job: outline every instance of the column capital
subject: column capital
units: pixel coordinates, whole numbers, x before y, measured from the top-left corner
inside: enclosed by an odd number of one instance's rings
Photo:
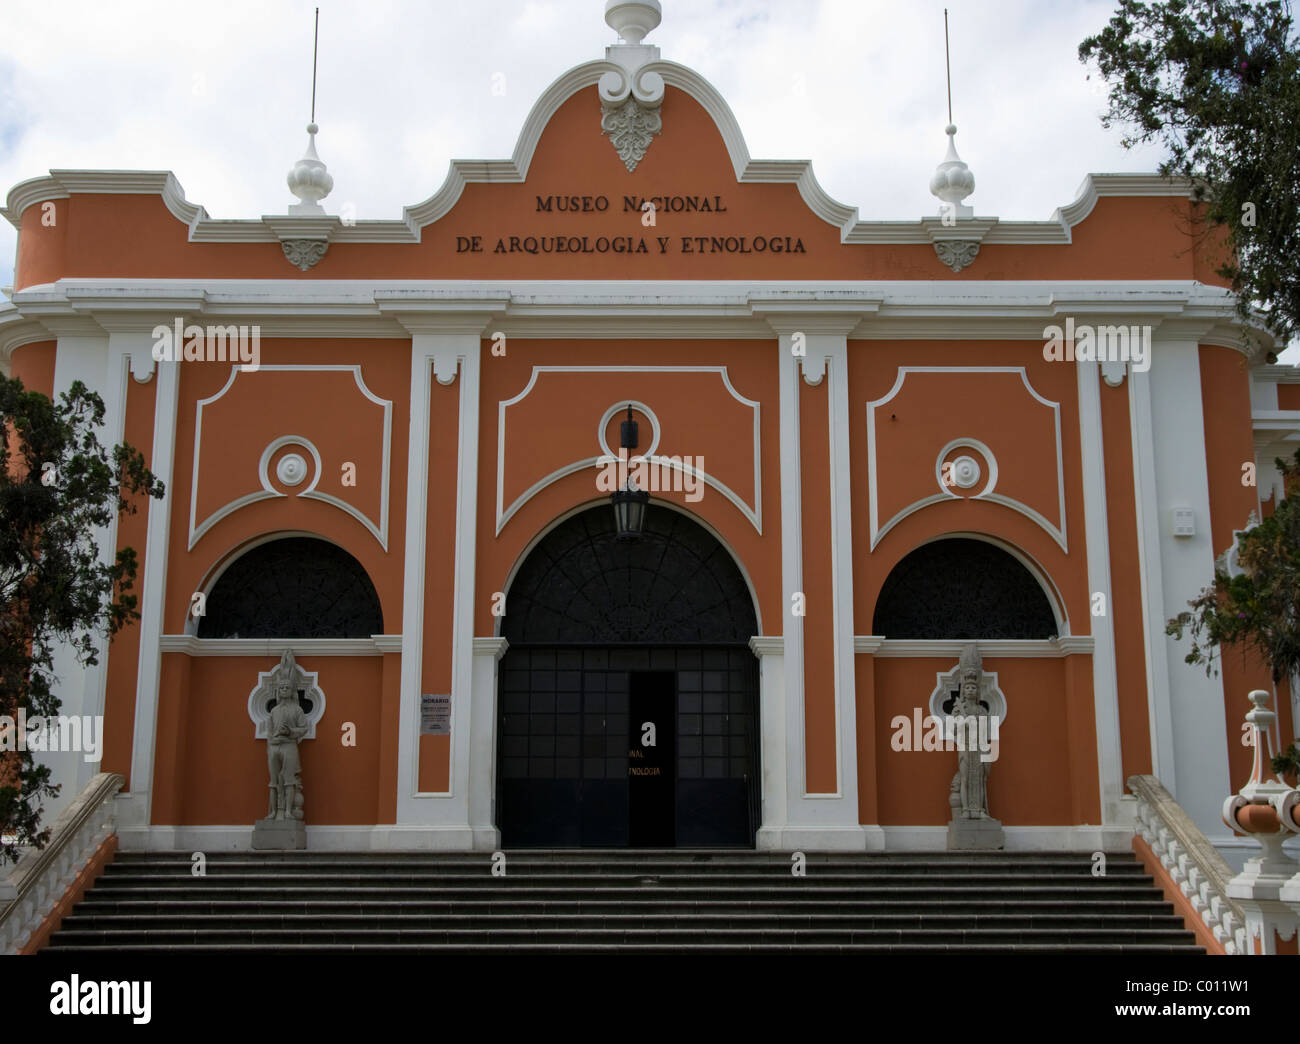
[[[749,302],[751,313],[757,318],[763,319],[778,336],[789,337],[796,333],[846,338],[865,320],[879,312],[881,300],[862,298],[852,302],[813,300],[805,301],[777,299],[773,300],[751,298]]]
[[[474,657],[491,656],[494,661],[499,661],[509,648],[509,642],[503,637],[475,637],[472,642]]]

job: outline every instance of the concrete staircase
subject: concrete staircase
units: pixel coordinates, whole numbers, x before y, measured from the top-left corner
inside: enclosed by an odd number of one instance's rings
[[[1204,952],[1131,853],[1109,853],[1105,877],[1093,877],[1088,853],[807,854],[806,877],[792,876],[790,855],[750,851],[632,850],[531,851],[507,852],[505,876],[492,876],[489,853],[225,853],[208,855],[205,877],[192,877],[190,853],[120,853],[42,951],[55,954],[264,953],[836,953],[1068,953],[1187,954]]]

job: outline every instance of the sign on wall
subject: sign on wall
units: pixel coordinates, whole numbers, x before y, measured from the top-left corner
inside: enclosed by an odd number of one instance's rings
[[[451,694],[422,694],[420,713],[420,735],[449,735],[450,731]]]

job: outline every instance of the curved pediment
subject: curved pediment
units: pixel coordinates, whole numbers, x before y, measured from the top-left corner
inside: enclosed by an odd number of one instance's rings
[[[708,115],[738,183],[794,184],[811,212],[837,228],[845,238],[856,223],[858,211],[831,198],[818,183],[808,160],[752,160],[735,116],[720,93],[696,71],[674,62],[658,60],[640,67],[634,76],[659,75],[668,91],[680,91],[690,98]],[[596,88],[602,77],[611,73],[623,75],[622,67],[606,59],[578,65],[553,82],[536,102],[524,125],[510,160],[484,161],[453,160],[447,179],[437,192],[422,203],[404,209],[404,220],[416,230],[442,218],[456,205],[467,183],[525,182],[548,126],[564,105],[585,90],[590,91],[593,106],[599,107]],[[645,159],[653,166],[649,153],[672,150],[674,137],[671,124],[665,120],[662,135],[667,141],[653,141]],[[689,166],[708,144],[692,140],[678,158]],[[603,147],[616,157],[614,150],[606,137]],[[599,115],[593,126],[593,133],[600,134]],[[671,108],[671,92],[663,103]]]

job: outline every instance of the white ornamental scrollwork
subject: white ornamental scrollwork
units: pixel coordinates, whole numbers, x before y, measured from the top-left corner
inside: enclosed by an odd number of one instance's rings
[[[662,121],[659,110],[664,98],[665,86],[662,76],[646,68],[631,75],[619,67],[603,73],[598,85],[603,113],[601,125],[627,169],[632,172],[643,158],[654,136],[662,132]]]
[[[286,259],[303,271],[308,270],[321,260],[327,251],[329,244],[327,240],[313,239],[291,239],[282,241],[282,249]]]
[[[954,272],[958,272],[973,263],[980,250],[980,242],[972,240],[939,240],[934,243],[936,253],[940,260]]]

